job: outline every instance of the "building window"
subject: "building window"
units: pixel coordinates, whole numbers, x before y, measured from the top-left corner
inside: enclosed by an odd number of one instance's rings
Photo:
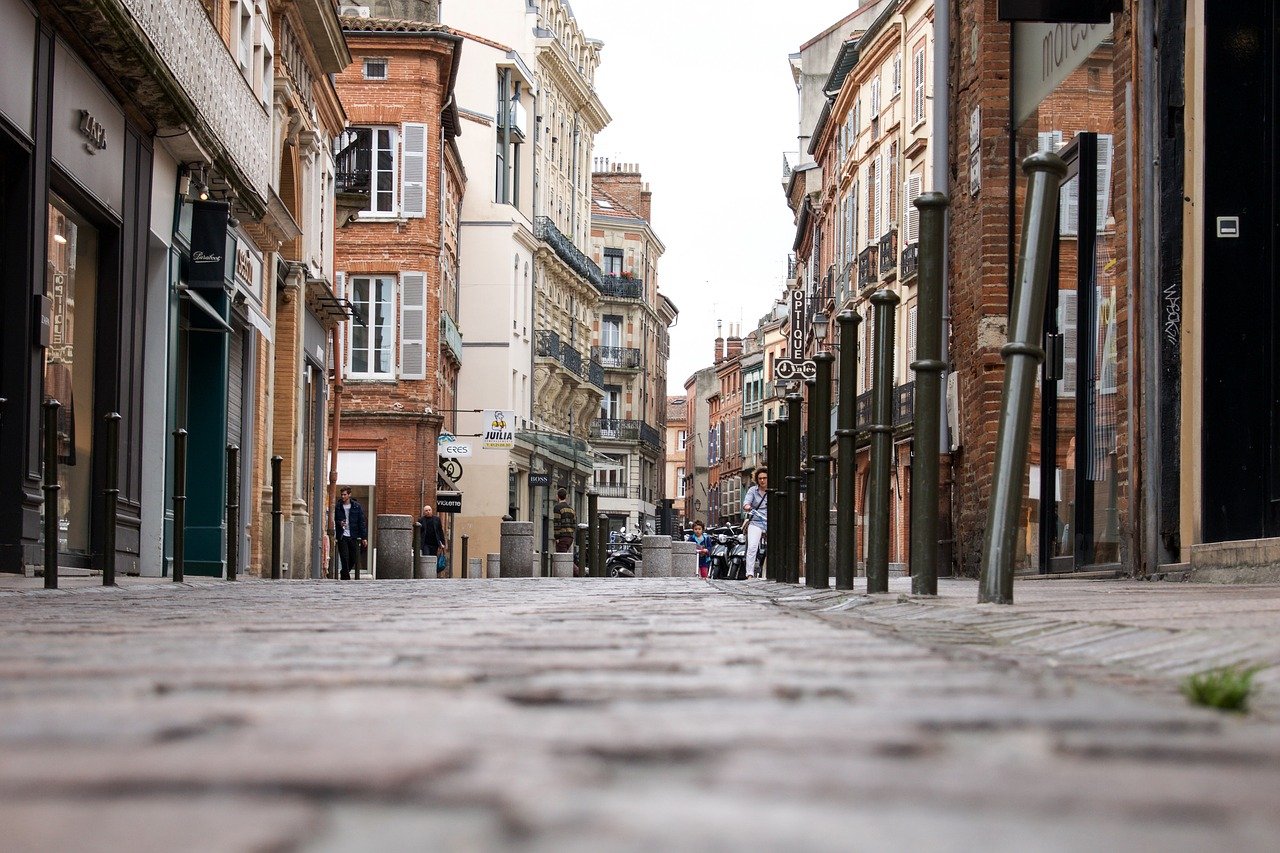
[[[351,302],[365,324],[352,323],[347,375],[358,378],[391,378],[393,374],[393,352],[395,332],[394,309],[395,279],[390,277],[351,277],[350,282]]]
[[[894,97],[900,94],[902,90],[902,56],[899,54],[895,54],[892,61],[892,93]]]
[[[605,248],[603,257],[604,263],[604,274],[612,276],[620,276],[623,271],[623,253],[621,249],[613,249]]]
[[[369,200],[363,212],[375,214],[391,214],[396,212],[396,188],[397,172],[396,153],[397,129],[393,127],[354,127],[339,136],[337,147],[337,189],[341,192],[368,194]]]
[[[687,430],[678,430],[678,450],[683,451],[685,450],[687,442]]]
[[[676,476],[677,478],[677,497],[681,499],[685,498],[687,493],[685,469],[684,467],[678,467]]]
[[[384,58],[365,58],[363,65],[363,70],[364,78],[370,80],[386,80],[388,76],[388,60]]]
[[[913,61],[913,89],[912,112],[912,126],[918,125],[925,120],[925,91],[926,63],[925,48],[922,43],[915,51]]]

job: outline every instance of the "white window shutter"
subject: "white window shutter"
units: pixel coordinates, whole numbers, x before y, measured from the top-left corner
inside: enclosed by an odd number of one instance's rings
[[[919,210],[915,207],[914,202],[921,194],[922,188],[922,175],[913,175],[908,177],[904,184],[904,209],[903,218],[905,234],[902,241],[905,246],[917,243],[919,239]]]
[[[872,201],[873,209],[873,234],[868,235],[869,243],[876,241],[881,236],[882,222],[882,167],[877,161],[874,172],[874,197]]]
[[[405,123],[402,127],[402,171],[401,212],[404,217],[424,217],[426,212],[426,160],[427,126],[422,123]]]
[[[913,363],[917,360],[917,305],[912,305],[908,311],[907,334],[907,365],[909,370]]]
[[[421,272],[402,272],[400,277],[401,303],[401,352],[400,379],[424,379],[426,374],[426,274]]]
[[[1078,351],[1077,314],[1077,292],[1073,290],[1058,290],[1059,305],[1058,328],[1062,336],[1063,356],[1062,378],[1058,383],[1058,396],[1074,396],[1076,392]]]
[[[1097,229],[1100,233],[1104,228],[1109,215],[1110,194],[1113,153],[1114,147],[1112,134],[1098,134],[1097,139]]]
[[[341,369],[343,377],[349,374],[350,364],[351,326],[354,322],[354,318],[349,318],[346,324],[346,329],[342,330],[340,326],[338,332],[345,332],[345,344],[342,348],[342,363],[334,369]],[[339,299],[344,299],[348,298],[346,290],[346,272],[335,272],[335,292]]]

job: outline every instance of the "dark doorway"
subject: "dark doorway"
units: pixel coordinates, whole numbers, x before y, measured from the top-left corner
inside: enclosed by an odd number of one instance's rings
[[[1276,75],[1277,18],[1272,0],[1234,0],[1230,3],[1206,3],[1205,120],[1203,327],[1202,535],[1205,542],[1280,536],[1280,372],[1277,368],[1280,298],[1276,291],[1277,186]]]

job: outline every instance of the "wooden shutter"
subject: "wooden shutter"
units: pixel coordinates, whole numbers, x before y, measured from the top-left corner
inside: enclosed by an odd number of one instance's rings
[[[1058,327],[1063,339],[1063,361],[1062,378],[1058,383],[1058,396],[1074,396],[1076,392],[1078,352],[1078,329],[1077,292],[1073,290],[1058,290],[1059,308]]]
[[[425,299],[426,275],[421,272],[402,272],[400,279],[401,315],[400,379],[424,379],[426,374],[426,344]]]
[[[883,201],[882,194],[882,165],[879,161],[874,166],[874,184],[873,188],[874,196],[872,202],[873,209],[872,214],[872,234],[868,235],[869,244],[875,241],[882,235],[882,205]]]
[[[917,243],[919,239],[919,211],[914,204],[915,199],[921,195],[922,187],[922,176],[917,174],[908,177],[904,184],[904,190],[903,235],[901,241],[902,245],[911,245]]]
[[[908,309],[907,326],[907,339],[906,343],[907,355],[907,365],[909,370],[912,363],[917,360],[917,306],[913,305]]]
[[[335,366],[335,370],[341,370],[343,376],[349,375],[350,363],[351,327],[355,321],[353,317],[348,317],[344,327],[339,327],[336,331],[344,337],[344,342],[341,348],[341,357],[342,361],[340,365]],[[336,295],[341,299],[348,299],[346,272],[335,272],[335,287]]]
[[[1114,145],[1112,134],[1098,134],[1097,139],[1097,228],[1099,232],[1103,231],[1109,214],[1111,178]]]
[[[402,169],[401,212],[404,217],[425,218],[426,208],[426,157],[427,125],[420,123],[404,123],[402,127]]]

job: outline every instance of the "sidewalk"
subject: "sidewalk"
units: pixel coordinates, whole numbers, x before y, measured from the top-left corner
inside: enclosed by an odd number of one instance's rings
[[[940,579],[937,598],[911,596],[910,578],[891,578],[889,593],[869,596],[856,590],[865,587],[865,578],[858,578],[854,592],[790,587],[768,582],[717,583],[723,590],[836,621],[856,621],[863,626],[932,644],[958,647],[980,655],[1014,661],[1028,656],[1086,677],[1162,692],[1177,691],[1184,677],[1213,668],[1237,664],[1263,666],[1254,679],[1257,698],[1250,703],[1256,717],[1280,721],[1280,585],[1237,585],[1147,582],[1126,580],[1016,579],[1013,605],[977,604],[977,581],[969,579]]]

